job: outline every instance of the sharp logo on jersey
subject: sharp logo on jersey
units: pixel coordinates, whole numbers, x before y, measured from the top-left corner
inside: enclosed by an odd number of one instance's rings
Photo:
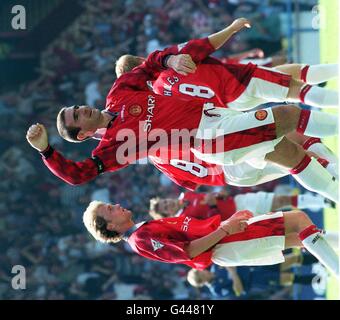
[[[188,231],[189,225],[190,220],[191,222],[191,218],[189,217],[185,217],[185,220],[184,218],[183,224],[181,228],[183,231]]]
[[[216,109],[214,106],[213,108],[207,109],[204,110],[204,114],[209,117],[221,117],[221,116],[220,114],[212,113],[208,112]]]
[[[147,105],[148,105],[146,119],[144,126],[144,132],[150,132],[150,131],[152,127],[152,120],[154,116],[155,101],[155,97],[151,95],[149,95]]]
[[[255,118],[260,121],[262,121],[266,119],[267,118],[268,112],[265,110],[260,110],[255,113]]]
[[[158,241],[154,241],[156,240],[151,239],[151,242],[153,247],[153,251],[157,251],[157,250],[162,248],[163,247],[165,246]]]
[[[184,43],[178,44],[177,48],[178,46],[178,51],[180,51],[185,47],[188,42],[184,42],[186,43]]]
[[[135,116],[135,117],[140,115],[142,112],[142,107],[139,105],[133,105],[129,107],[129,111],[128,111],[131,116]]]

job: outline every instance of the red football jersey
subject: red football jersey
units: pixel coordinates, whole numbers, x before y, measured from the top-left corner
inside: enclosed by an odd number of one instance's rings
[[[206,162],[196,158],[189,148],[182,148],[180,153],[174,154],[169,151],[167,157],[163,158],[158,155],[154,156],[150,156],[149,159],[161,172],[169,177],[173,181],[180,186],[193,191],[201,185],[222,186],[227,184],[222,166]]]
[[[164,69],[162,63],[165,52],[153,52],[142,65],[135,68],[130,72],[123,75],[114,83],[107,97],[106,104],[106,110],[113,112],[118,112],[118,116],[107,130],[96,149],[92,151],[92,156],[82,161],[75,161],[69,160],[51,147],[44,152],[44,162],[51,172],[66,182],[73,184],[79,184],[89,181],[104,171],[116,171],[140,159],[152,154],[152,146],[156,144],[159,131],[154,129],[159,129],[167,133],[166,146],[177,148],[171,140],[171,130],[176,129],[180,130],[185,129],[189,130],[197,129],[200,121],[203,105],[200,99],[183,100],[175,97],[171,98],[157,95],[150,91],[148,81],[153,80],[160,69]],[[202,59],[214,51],[208,39],[191,40],[180,52],[185,53],[192,47],[201,48],[201,53],[196,56]],[[125,142],[129,138],[129,145]]]
[[[213,247],[193,258],[189,258],[186,248],[190,242],[208,235],[219,227],[221,219],[218,215],[204,220],[200,220],[192,217],[184,216],[175,217],[149,221],[143,224],[133,231],[127,240],[133,251],[142,256],[149,259],[167,263],[178,263],[185,264],[196,269],[203,270],[212,264],[211,260],[213,251]],[[249,225],[244,232],[237,233],[223,238],[217,243],[220,244],[240,241],[244,241],[247,246],[247,240],[276,236],[284,236],[285,232],[284,225],[284,217],[279,217],[274,219],[262,219]]]
[[[211,249],[191,259],[184,248],[193,240],[203,237],[217,229],[219,227],[221,220],[220,216],[215,216],[205,220],[200,220],[190,217],[180,216],[150,221],[145,223],[132,233],[128,239],[128,243],[134,251],[140,255],[150,259],[170,263],[181,263],[197,269],[202,269],[206,268],[212,263],[211,260],[212,253]]]
[[[227,219],[233,215],[236,211],[236,207],[234,199],[232,196],[218,198],[217,201],[216,206],[210,206],[204,203],[204,199],[207,193],[186,192],[179,197],[182,204],[184,204],[184,208],[179,211],[180,215],[192,217],[199,219],[206,219],[211,217],[217,215],[221,216],[221,220],[223,221]]]
[[[175,54],[182,53],[183,48],[190,54],[193,60],[198,65],[195,73],[185,76],[179,74],[172,69],[168,69],[161,72],[156,81],[153,82],[153,89],[155,93],[166,96],[176,96],[185,99],[190,99],[193,97],[201,99],[206,102],[211,102],[215,104],[224,106],[238,98],[243,93],[250,81],[257,66],[251,63],[243,65],[239,64],[223,64],[220,60],[210,57],[200,60],[199,57],[201,57],[200,48],[191,46],[187,48],[183,47],[173,46],[165,49],[163,54]]]

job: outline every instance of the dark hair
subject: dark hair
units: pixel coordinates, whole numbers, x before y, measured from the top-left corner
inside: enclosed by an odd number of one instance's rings
[[[66,126],[65,121],[65,113],[66,107],[63,107],[58,114],[57,119],[57,128],[60,135],[62,137],[66,140],[72,142],[79,143],[84,141],[88,139],[89,137],[86,138],[82,140],[79,140],[77,136],[78,136],[79,132],[81,129],[80,127],[76,127]],[[74,107],[76,106],[71,106]]]
[[[102,217],[97,215],[95,218],[95,230],[99,232],[101,236],[107,240],[109,242],[116,242],[120,240],[121,238],[120,239],[121,234],[116,231],[107,229],[107,221]]]

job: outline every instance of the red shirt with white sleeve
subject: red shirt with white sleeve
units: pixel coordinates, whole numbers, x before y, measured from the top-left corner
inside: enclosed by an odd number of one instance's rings
[[[150,221],[134,227],[126,232],[125,238],[131,247],[133,251],[142,256],[149,259],[167,263],[177,263],[184,264],[196,269],[203,270],[211,265],[214,252],[214,246],[194,258],[190,258],[186,250],[187,247],[191,241],[204,237],[216,230],[219,226],[221,221],[221,217],[217,215],[207,219],[201,220],[191,217],[181,215],[181,216]],[[244,246],[247,246],[250,241],[255,239],[277,236],[284,237],[285,232],[284,225],[284,219],[281,213],[281,217],[272,217],[268,215],[259,216],[256,222],[250,224],[245,231],[224,237],[216,244],[222,244],[238,243],[245,241]],[[265,250],[263,254],[265,256],[267,251]],[[241,260],[239,265],[243,265]],[[241,245],[240,250],[243,250]]]
[[[193,240],[201,238],[214,231],[219,227],[221,220],[220,216],[215,216],[205,220],[199,220],[195,218],[184,216],[175,217],[156,220],[146,222],[130,235],[127,241],[133,250],[140,255],[150,259],[170,263],[181,263],[197,269],[206,269],[211,263],[212,250],[208,250],[192,259],[188,255],[185,249],[188,244]]]
[[[156,81],[153,82],[153,89],[155,93],[166,96],[176,96],[185,99],[197,98],[219,105],[225,105],[235,100],[243,93],[250,81],[257,66],[251,63],[245,64],[225,64],[213,57],[201,58],[200,48],[186,45],[179,46],[174,46],[164,49],[163,55],[174,55],[183,53],[183,47],[190,54],[197,67],[196,71],[185,76],[179,74],[172,69],[168,69],[161,72]]]
[[[161,129],[167,133],[168,143],[171,148],[171,129],[186,129],[190,130],[197,129],[201,119],[203,105],[201,100],[197,99],[186,100],[175,97],[171,98],[157,95],[150,91],[148,81],[153,80],[160,69],[164,69],[162,63],[164,56],[163,52],[156,51],[150,55],[142,65],[135,68],[130,72],[123,75],[114,83],[106,99],[106,111],[117,112],[118,116],[107,129],[99,144],[93,151],[91,157],[81,161],[75,161],[67,159],[60,153],[50,146],[42,153],[44,162],[51,172],[66,182],[75,185],[84,183],[91,180],[101,173],[108,171],[115,171],[125,167],[139,159],[146,157],[157,139],[157,130],[151,129]],[[181,52],[186,54],[189,47],[199,47],[202,52],[196,56],[202,59],[212,53],[214,49],[207,38],[203,39],[191,40]],[[137,137],[129,140],[131,143],[127,146],[125,142],[129,137]],[[129,148],[127,158],[125,155],[127,148]]]

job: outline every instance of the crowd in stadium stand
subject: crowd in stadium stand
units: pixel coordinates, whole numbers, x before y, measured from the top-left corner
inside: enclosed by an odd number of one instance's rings
[[[134,165],[114,174],[100,176],[93,183],[76,187],[69,186],[52,175],[44,166],[38,154],[29,147],[24,137],[29,124],[40,122],[48,128],[50,143],[71,159],[81,159],[87,156],[95,142],[86,143],[75,148],[61,140],[54,124],[60,106],[81,103],[101,107],[105,106],[105,97],[115,79],[114,62],[121,54],[129,53],[144,56],[156,49],[162,48],[172,43],[180,43],[191,38],[203,37],[227,25],[236,17],[245,16],[253,21],[253,30],[236,37],[219,52],[220,56],[261,46],[268,55],[281,50],[281,39],[278,13],[282,7],[267,5],[271,1],[167,0],[124,1],[98,0],[82,1],[86,9],[42,54],[38,78],[0,96],[0,148],[5,151],[0,155],[0,270],[0,299],[165,299],[212,298],[208,294],[193,288],[186,281],[187,267],[162,264],[148,261],[134,254],[124,243],[114,246],[104,245],[91,240],[82,224],[82,214],[90,200],[95,199],[120,203],[135,212],[139,221],[148,218],[147,212],[150,198],[156,196],[177,196],[181,189],[168,180],[150,165]],[[27,290],[7,290],[12,276],[11,271],[13,265],[22,265],[26,267]],[[269,191],[275,184],[265,186]],[[284,297],[290,297],[289,291]]]

